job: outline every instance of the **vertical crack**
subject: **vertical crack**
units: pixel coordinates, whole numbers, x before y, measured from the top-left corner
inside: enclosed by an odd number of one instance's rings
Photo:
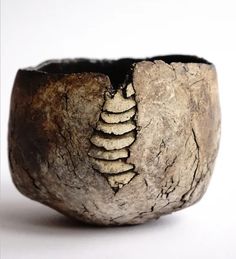
[[[182,207],[183,206],[185,202],[189,200],[192,194],[196,188],[201,179],[201,176],[196,182],[197,173],[199,168],[200,158],[200,148],[197,139],[196,134],[193,128],[192,127],[192,131],[193,139],[194,141],[196,146],[197,152],[195,159],[196,161],[197,159],[197,163],[195,168],[194,171],[191,184],[189,190],[184,194],[182,196],[180,200],[180,201],[184,202],[183,203]],[[186,197],[189,195],[190,193],[190,197]],[[194,184],[195,182],[195,186]]]

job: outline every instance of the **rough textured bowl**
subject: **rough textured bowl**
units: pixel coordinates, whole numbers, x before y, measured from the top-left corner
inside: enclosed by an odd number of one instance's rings
[[[218,148],[220,129],[220,114],[215,66],[205,60],[191,56],[166,56],[146,59],[96,60],[77,59],[71,60],[54,60],[46,62],[36,67],[18,70],[12,94],[9,129],[9,153],[12,178],[19,191],[28,197],[51,207],[66,215],[84,222],[102,225],[138,224],[187,207],[199,200],[206,190],[211,176]]]

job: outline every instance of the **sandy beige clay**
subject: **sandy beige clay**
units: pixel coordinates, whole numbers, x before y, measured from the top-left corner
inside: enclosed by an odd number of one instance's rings
[[[51,207],[66,215],[88,223],[103,225],[139,224],[187,207],[198,201],[206,191],[213,169],[218,149],[220,133],[220,112],[218,96],[216,71],[214,65],[201,58],[186,56],[166,56],[147,59],[130,59],[93,61],[81,59],[45,62],[37,67],[18,70],[12,94],[9,129],[9,157],[13,181],[20,192],[28,197]]]

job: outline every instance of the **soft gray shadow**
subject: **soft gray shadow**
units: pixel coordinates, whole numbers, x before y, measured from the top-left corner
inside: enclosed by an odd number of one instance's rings
[[[14,233],[17,232],[21,232],[40,235],[47,235],[58,234],[61,232],[70,234],[87,233],[102,233],[107,232],[119,233],[126,232],[148,231],[154,231],[158,230],[157,233],[164,230],[179,222],[179,217],[175,215],[162,217],[155,221],[151,221],[141,225],[126,226],[118,227],[101,227],[82,223],[72,219],[70,219],[45,206],[30,200],[16,193],[16,197],[6,197],[2,199],[1,212],[1,228],[3,232],[5,231]]]

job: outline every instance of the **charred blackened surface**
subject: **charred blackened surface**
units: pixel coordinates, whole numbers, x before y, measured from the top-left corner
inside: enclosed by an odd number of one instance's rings
[[[32,108],[33,95],[36,95],[37,91],[47,80],[44,75],[36,75],[33,73],[23,71],[19,71],[16,78],[12,95],[9,125],[9,156],[11,169],[13,173],[13,178],[17,187],[23,192],[37,197],[40,190],[39,184],[40,180],[36,172],[40,172],[40,162],[46,160],[49,150],[49,144],[47,138],[47,134],[42,130],[42,125],[45,120],[44,114],[42,112]],[[33,171],[35,176],[30,175]]]

